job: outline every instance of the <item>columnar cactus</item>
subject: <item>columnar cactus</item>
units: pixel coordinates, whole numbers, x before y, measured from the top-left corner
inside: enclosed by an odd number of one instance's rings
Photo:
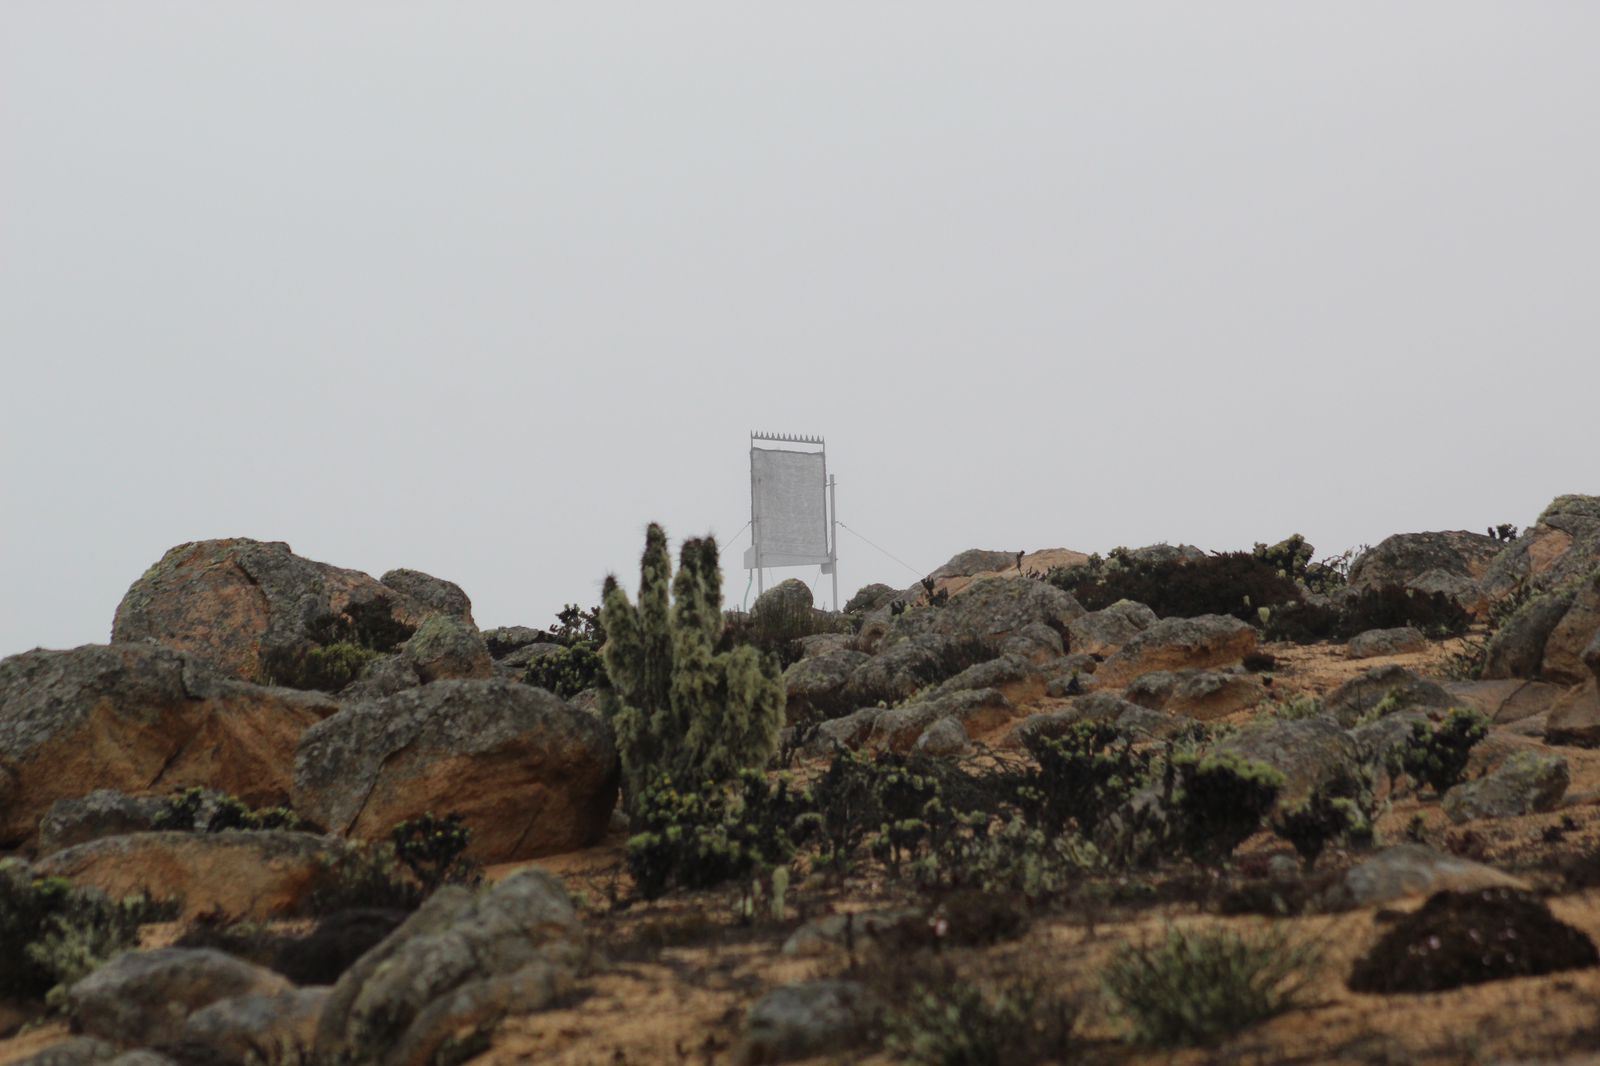
[[[603,697],[603,707],[615,729],[630,804],[663,775],[690,789],[709,781],[730,781],[741,769],[762,767],[776,750],[784,717],[785,690],[775,662],[749,646],[718,653],[715,648],[722,632],[722,599],[717,547],[714,538],[690,539],[682,545],[678,574],[672,579],[666,535],[659,525],[650,524],[642,557],[638,607],[633,606],[613,575],[605,583],[601,617],[608,637],[602,656],[612,688]]]

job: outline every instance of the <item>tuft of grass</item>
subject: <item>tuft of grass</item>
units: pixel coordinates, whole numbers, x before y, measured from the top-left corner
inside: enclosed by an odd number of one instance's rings
[[[1270,929],[1246,936],[1229,929],[1187,930],[1173,927],[1156,943],[1126,946],[1111,959],[1100,978],[1114,1013],[1123,1019],[1133,1042],[1158,1047],[1209,1045],[1291,1008],[1307,983],[1317,955],[1315,946]]]
[[[975,984],[947,975],[943,979],[917,985],[902,1007],[888,1014],[885,1047],[903,1061],[926,1066],[1002,1066],[1049,1061],[1070,1061],[1073,1057],[1077,1011],[1071,1003],[1048,992],[1042,983],[1025,979],[1012,980],[986,993]]]

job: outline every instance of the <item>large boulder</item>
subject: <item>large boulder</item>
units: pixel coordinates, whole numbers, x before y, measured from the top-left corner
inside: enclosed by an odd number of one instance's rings
[[[1531,526],[1497,555],[1479,582],[1490,599],[1498,601],[1512,595],[1523,586],[1551,589],[1590,573],[1600,566],[1600,496],[1567,495],[1556,498]]]
[[[462,1022],[491,1023],[493,1009],[530,1011],[544,1008],[566,987],[585,954],[580,925],[569,898],[557,880],[536,867],[515,873],[479,896],[452,885],[439,890],[397,930],[344,973],[335,986],[317,1024],[317,1054],[326,1060],[370,1062],[383,1066],[428,1062],[444,1036]]]
[[[1564,757],[1551,753],[1520,751],[1513,754],[1489,774],[1452,787],[1443,797],[1442,807],[1452,820],[1459,823],[1481,818],[1504,818],[1552,810],[1559,804],[1570,782],[1568,763]]]
[[[181,900],[185,916],[192,917],[211,912],[257,921],[298,914],[316,884],[320,871],[345,851],[343,843],[316,834],[279,830],[248,831],[230,830],[214,833],[170,831],[137,833],[100,839],[70,847],[40,859],[35,868],[43,876],[57,876],[101,890],[115,900],[138,894]]]
[[[261,681],[300,673],[306,657],[318,648],[347,641],[384,653],[402,644],[433,609],[363,573],[297,557],[285,543],[237,538],[186,543],[171,549],[130,587],[117,609],[113,626],[113,642],[152,641],[197,655],[224,673],[244,680]]]
[[[956,675],[970,666],[993,657],[984,645],[960,641],[952,637],[936,633],[926,633],[900,641],[855,667],[842,691],[834,699],[841,706],[863,707],[880,703],[891,704],[907,699],[922,689]]]
[[[1126,688],[1125,696],[1129,701],[1151,709],[1169,712],[1200,720],[1213,720],[1256,706],[1267,697],[1266,685],[1258,675],[1240,671],[1184,670],[1179,672],[1159,671],[1142,675]]]
[[[1376,906],[1403,899],[1430,895],[1443,890],[1469,891],[1493,888],[1528,889],[1527,883],[1486,865],[1439,852],[1420,844],[1401,844],[1384,849],[1347,871],[1329,893],[1327,901],[1332,907],[1349,908]]]
[[[1217,750],[1232,752],[1251,760],[1259,761],[1283,773],[1286,779],[1279,801],[1280,805],[1296,803],[1321,784],[1354,774],[1360,761],[1360,750],[1355,739],[1330,718],[1320,716],[1297,720],[1261,720],[1217,744]]]
[[[1392,628],[1367,630],[1350,639],[1346,646],[1346,658],[1358,659],[1400,655],[1425,650],[1428,645],[1426,636],[1412,625]]]
[[[401,568],[388,571],[379,578],[380,583],[395,590],[415,603],[476,628],[468,596],[457,584],[416,570]]]
[[[925,605],[907,610],[895,619],[883,641],[883,648],[924,635],[939,635],[960,641],[982,643],[998,654],[1007,639],[1038,623],[1064,635],[1070,622],[1086,612],[1071,595],[1043,581],[997,576],[976,579],[942,606]]]
[[[746,1018],[744,1033],[733,1055],[736,1066],[750,1066],[837,1055],[867,1041],[881,1007],[860,982],[834,979],[820,979],[780,987],[768,993],[751,1008]]]
[[[69,988],[67,996],[69,1011],[80,1032],[128,1045],[159,1045],[177,1042],[191,1013],[221,1000],[244,995],[277,995],[292,990],[289,981],[274,972],[212,949],[169,948],[130,952],[118,956]]]
[[[1408,586],[1427,575],[1437,586],[1438,573],[1473,580],[1481,578],[1504,545],[1489,535],[1458,531],[1395,534],[1361,554],[1350,568],[1349,585],[1356,590],[1389,586]]]
[[[331,991],[326,988],[308,988],[242,995],[219,1000],[189,1015],[173,1050],[188,1062],[203,1062],[211,1066],[259,1066],[263,1063],[305,1062],[315,1045],[316,1026]]]
[[[103,838],[152,830],[157,818],[166,807],[166,800],[152,796],[135,797],[113,789],[98,789],[84,797],[58,800],[52,804],[39,825],[37,848],[38,854],[47,855],[75,845]]]
[[[1140,634],[1156,624],[1159,619],[1147,605],[1124,599],[1103,609],[1085,614],[1068,623],[1068,645],[1071,652],[1107,656],[1113,654]]]
[[[803,659],[789,666],[784,673],[788,720],[792,722],[811,716],[830,718],[849,712],[857,706],[845,690],[853,672],[870,660],[866,654],[850,650],[838,650]]]
[[[911,702],[901,707],[882,711],[874,717],[867,744],[874,749],[909,752],[927,730],[944,720],[955,720],[968,734],[989,730],[1009,720],[1014,708],[998,689],[971,689],[957,691],[935,698]]]
[[[493,676],[493,663],[486,644],[478,630],[469,623],[450,615],[440,614],[425,619],[400,650],[401,656],[412,666],[421,682],[454,679],[483,679]]]
[[[1142,631],[1099,667],[1094,676],[1098,687],[1126,685],[1140,675],[1156,671],[1212,668],[1238,663],[1257,647],[1257,631],[1238,619],[1222,615],[1205,615],[1193,618],[1166,618]]]
[[[191,786],[212,787],[234,794],[253,806],[280,805],[288,801],[294,751],[303,731],[339,709],[337,703],[323,695],[219,679],[194,657],[153,644],[91,645],[65,651],[34,650],[0,660],[0,847],[16,846],[33,837],[42,818],[56,801],[81,797],[97,789],[114,789],[132,794],[174,791]]]
[[[1600,747],[1600,682],[1592,679],[1583,685],[1572,688],[1556,700],[1546,720],[1545,738],[1548,743],[1589,747]]]
[[[1600,568],[1540,595],[1526,603],[1502,624],[1489,643],[1483,677],[1539,679],[1565,685],[1581,684],[1595,674],[1586,652],[1600,637]]]
[[[933,571],[930,577],[936,581],[956,577],[969,577],[980,574],[1018,569],[1018,562],[1023,552],[980,549],[969,549],[958,553],[944,564]]]
[[[1355,725],[1357,721],[1377,713],[1386,714],[1405,709],[1450,708],[1460,702],[1442,684],[1419,676],[1396,663],[1370,669],[1336,689],[1324,700],[1324,710],[1346,727]]]
[[[587,846],[603,836],[617,795],[619,774],[616,750],[608,725],[541,689],[498,680],[437,682],[377,700],[356,700],[305,733],[294,760],[294,808],[334,832],[364,839],[381,839],[399,822],[427,812],[461,814],[471,834],[470,854],[484,862],[503,862]]]

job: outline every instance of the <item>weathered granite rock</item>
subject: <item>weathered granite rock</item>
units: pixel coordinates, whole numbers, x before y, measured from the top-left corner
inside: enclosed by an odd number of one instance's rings
[[[1425,650],[1428,644],[1426,636],[1414,627],[1407,626],[1395,628],[1368,630],[1355,636],[1346,644],[1346,657],[1356,659],[1396,655]]]
[[[1442,805],[1448,816],[1457,823],[1483,818],[1502,818],[1553,810],[1559,803],[1571,782],[1567,760],[1557,754],[1522,751],[1512,755],[1497,769],[1485,776],[1456,785],[1444,795]]]
[[[67,993],[68,1008],[75,1024],[87,1034],[127,1045],[163,1045],[181,1039],[185,1023],[193,1012],[224,999],[247,995],[274,995],[291,991],[290,983],[280,975],[212,949],[167,948],[123,953],[72,986]]]
[[[1096,683],[1103,685],[1126,685],[1142,674],[1158,671],[1213,668],[1238,663],[1258,646],[1256,629],[1230,616],[1206,615],[1193,618],[1169,618],[1159,621],[1136,636],[1096,670]]]

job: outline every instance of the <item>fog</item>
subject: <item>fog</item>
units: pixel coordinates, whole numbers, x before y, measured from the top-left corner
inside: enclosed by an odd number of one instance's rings
[[[1554,494],[1596,491],[1600,246],[1600,7],[1582,3],[1102,4],[642,5],[7,2],[0,14],[0,653],[103,641],[125,589],[172,544],[227,535],[288,541],[301,555],[374,573],[409,565],[462,584],[481,624],[548,624],[563,602],[593,603],[608,569],[633,575],[647,522],[724,538],[728,598],[742,600],[751,430],[825,435],[842,520],[906,565],[846,533],[839,543],[841,592],[878,579],[903,587],[963,548],[1099,550],[1165,540],[1225,550],[1302,531],[1324,555],[1401,531],[1529,523]]]

